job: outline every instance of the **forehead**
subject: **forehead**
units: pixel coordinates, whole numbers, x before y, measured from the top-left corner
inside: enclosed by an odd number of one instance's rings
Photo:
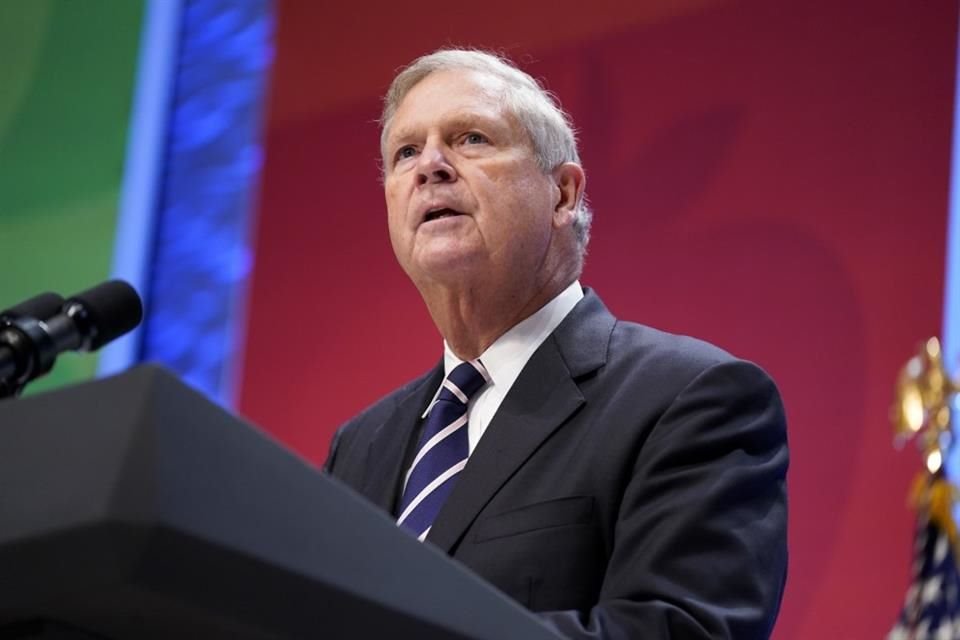
[[[468,121],[473,118],[500,121],[511,126],[514,119],[505,106],[503,99],[505,87],[502,79],[486,73],[464,69],[451,69],[431,73],[411,88],[399,104],[390,124],[388,135],[389,139],[400,138],[412,134],[421,129],[448,122]]]

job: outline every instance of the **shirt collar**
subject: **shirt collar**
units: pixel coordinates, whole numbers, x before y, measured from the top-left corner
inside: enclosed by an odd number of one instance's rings
[[[479,358],[490,375],[491,381],[490,386],[509,389],[533,354],[573,308],[585,296],[578,280],[571,284],[537,311],[507,331],[484,351]],[[444,375],[446,376],[463,361],[453,353],[448,344],[444,340]],[[426,416],[433,404],[432,400],[423,415]]]

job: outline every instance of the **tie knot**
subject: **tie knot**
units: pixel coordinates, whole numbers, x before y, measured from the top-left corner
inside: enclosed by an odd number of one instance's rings
[[[442,390],[439,399],[457,400],[466,405],[472,397],[489,382],[489,375],[479,359],[462,363],[452,370],[444,381]],[[445,398],[447,392],[453,396]]]

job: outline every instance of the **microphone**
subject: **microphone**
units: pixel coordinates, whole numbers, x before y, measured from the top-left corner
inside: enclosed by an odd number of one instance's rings
[[[64,303],[61,313],[50,318],[45,322],[54,341],[60,346],[58,350],[94,351],[138,326],[143,316],[143,307],[139,296],[132,286],[121,280],[111,280],[68,298]]]
[[[55,315],[61,310],[64,303],[63,297],[53,292],[45,292],[28,299],[15,306],[0,312],[0,326],[12,323],[12,321],[21,318],[32,318],[38,320],[45,320]]]
[[[135,328],[142,321],[143,308],[138,294],[128,283],[118,280],[106,282],[66,299],[53,314],[49,312],[55,294],[41,294],[2,313],[5,322],[0,324],[0,397],[17,394],[30,381],[48,372],[52,367],[57,356],[65,351],[93,351]]]

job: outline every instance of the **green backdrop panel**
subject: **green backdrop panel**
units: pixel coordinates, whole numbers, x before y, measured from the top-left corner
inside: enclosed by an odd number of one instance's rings
[[[110,273],[143,14],[143,2],[127,0],[99,0],[90,3],[71,0],[10,0],[0,3],[0,137],[0,309],[41,291],[52,290],[67,296],[108,278]],[[51,375],[31,386],[32,392],[90,376],[97,366],[94,356],[62,357]]]

